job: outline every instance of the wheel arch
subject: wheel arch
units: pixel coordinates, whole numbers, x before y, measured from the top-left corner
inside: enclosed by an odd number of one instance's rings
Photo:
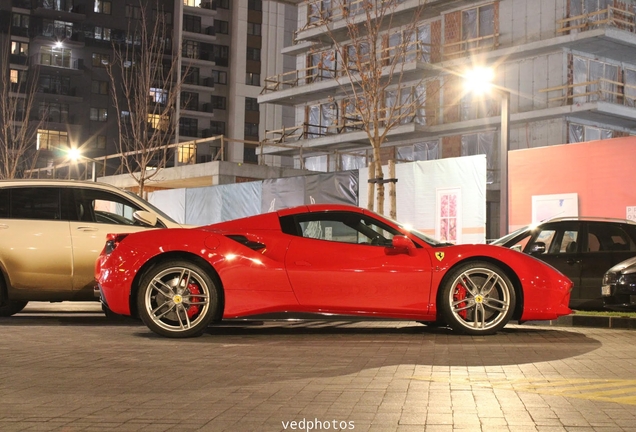
[[[521,282],[519,278],[512,268],[502,261],[488,256],[471,256],[456,263],[446,270],[445,274],[440,282],[437,292],[436,301],[436,306],[438,317],[439,315],[439,307],[442,291],[439,287],[444,286],[448,279],[450,274],[458,267],[473,262],[482,261],[487,262],[501,268],[512,283],[515,291],[515,308],[511,319],[518,320],[521,318],[523,311],[524,300]]]
[[[1,264],[0,265],[0,302],[5,301],[9,299],[9,295],[8,293],[9,287],[8,276],[5,272],[5,270]]]
[[[220,277],[217,272],[211,264],[201,257],[190,252],[180,251],[171,251],[156,256],[151,259],[142,265],[132,282],[129,300],[129,304],[131,316],[139,317],[136,301],[140,283],[146,273],[156,265],[165,261],[176,260],[181,259],[191,261],[202,267],[218,286],[219,301],[216,319],[220,319],[223,315],[224,307],[224,289]]]

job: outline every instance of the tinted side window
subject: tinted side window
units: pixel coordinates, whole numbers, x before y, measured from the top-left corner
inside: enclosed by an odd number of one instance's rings
[[[7,189],[0,189],[0,219],[9,217],[9,190]]]
[[[74,205],[76,206],[77,220],[88,222],[122,225],[132,225],[137,224],[133,216],[134,212],[141,209],[130,201],[123,197],[106,191],[98,190],[74,188],[73,192],[74,196]]]
[[[10,217],[16,219],[55,220],[61,220],[60,201],[60,192],[58,188],[38,187],[31,187],[27,188],[19,188],[11,189],[10,210]]]
[[[579,238],[580,224],[576,222],[565,222],[559,223],[547,224],[536,229],[533,235],[532,240],[525,245],[524,252],[530,252],[533,246],[537,244],[543,244],[545,247],[544,254],[576,253],[579,247],[578,243],[580,240]]]
[[[396,230],[372,218],[353,212],[319,212],[299,215],[295,216],[296,229],[292,229],[288,222],[281,221],[284,232],[308,238],[338,242],[358,244],[377,245],[389,245],[393,236],[400,233]]]
[[[590,223],[588,226],[588,243],[586,251],[590,252],[605,251],[636,251],[636,245],[622,226],[614,223]]]

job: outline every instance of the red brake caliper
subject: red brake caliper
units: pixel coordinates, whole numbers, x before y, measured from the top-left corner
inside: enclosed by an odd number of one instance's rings
[[[197,314],[200,309],[200,305],[190,305],[187,310],[187,314],[190,319]],[[199,286],[194,283],[189,283],[187,288],[190,294],[200,294],[201,292]],[[200,302],[203,300],[197,297],[192,297],[191,300],[193,302]]]
[[[466,289],[461,284],[457,284],[455,292],[453,298],[455,302],[466,299]],[[465,309],[458,312],[460,316],[464,319],[468,318],[467,317],[467,310]],[[466,306],[466,302],[462,302],[456,305],[457,308],[462,308]]]

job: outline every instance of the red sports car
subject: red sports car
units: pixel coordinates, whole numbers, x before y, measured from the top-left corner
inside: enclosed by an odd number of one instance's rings
[[[393,318],[448,325],[457,332],[475,335],[496,333],[511,320],[547,320],[571,313],[568,305],[572,283],[561,273],[533,257],[503,247],[484,245],[453,245],[436,241],[423,234],[364,209],[345,205],[308,205],[192,229],[173,228],[128,234],[111,234],[96,265],[96,276],[103,304],[115,314],[139,316],[152,331],[167,337],[189,337],[201,334],[209,324],[220,320],[272,314],[289,316],[353,316],[363,318]]]

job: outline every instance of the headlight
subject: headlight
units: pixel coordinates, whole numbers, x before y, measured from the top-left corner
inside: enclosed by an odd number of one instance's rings
[[[605,285],[609,285],[616,282],[617,280],[617,274],[615,273],[606,273],[603,277],[602,284]]]
[[[620,276],[617,281],[618,284],[623,285],[636,285],[636,274],[630,273],[631,274],[626,274],[620,275]]]

